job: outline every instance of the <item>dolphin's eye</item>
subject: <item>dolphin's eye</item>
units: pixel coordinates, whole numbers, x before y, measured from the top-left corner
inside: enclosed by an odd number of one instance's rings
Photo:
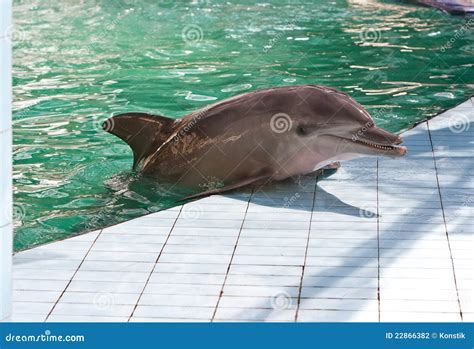
[[[308,134],[308,130],[302,125],[298,125],[296,129],[296,133],[301,136],[306,136]]]

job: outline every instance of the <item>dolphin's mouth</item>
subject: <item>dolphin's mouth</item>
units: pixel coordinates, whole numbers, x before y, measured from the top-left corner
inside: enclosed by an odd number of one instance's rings
[[[401,139],[397,144],[391,144],[389,145],[377,143],[365,140],[357,139],[358,140],[354,140],[354,142],[373,149],[376,149],[388,155],[401,156],[405,155],[407,151],[407,148],[403,146],[397,145],[402,143]]]

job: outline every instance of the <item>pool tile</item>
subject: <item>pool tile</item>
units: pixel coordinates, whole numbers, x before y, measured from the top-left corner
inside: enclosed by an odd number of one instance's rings
[[[215,307],[219,298],[218,295],[211,296],[195,295],[170,295],[148,294],[143,294],[138,304],[141,305],[166,306],[173,306],[196,307]]]
[[[46,321],[49,322],[127,322],[128,318],[127,316],[102,316],[80,315],[69,315],[55,314],[51,314]]]
[[[131,315],[135,305],[119,305],[104,303],[105,304],[97,303],[93,304],[87,303],[73,304],[75,303],[57,303],[53,310],[51,314],[54,315],[68,315],[91,316],[104,316],[108,317],[112,316],[121,317],[127,317]]]
[[[97,293],[106,292],[129,293],[141,293],[143,289],[144,285],[140,283],[122,282],[108,282],[92,281],[72,280],[67,290],[73,292],[92,292]]]
[[[24,279],[18,280],[13,280],[13,290],[32,291],[63,291],[68,284],[70,280],[46,280]]]
[[[112,271],[91,271],[79,270],[74,276],[74,280],[81,281],[93,281],[116,282],[137,282],[141,283],[146,282],[150,274],[146,272],[134,272]]]
[[[174,295],[197,295],[210,296],[219,295],[222,287],[221,285],[216,285],[182,284],[160,283],[148,283],[144,291],[144,294]]]
[[[332,310],[300,310],[298,314],[298,322],[378,322],[378,311],[366,311],[360,310],[354,311]]]
[[[197,307],[181,306],[158,306],[142,305],[138,305],[134,313],[134,317],[164,318],[168,318],[172,319],[176,318],[195,319],[211,320],[214,310],[214,307],[209,307],[201,306]]]
[[[220,298],[219,305],[220,308],[239,308],[256,309],[292,310],[296,310],[298,297],[288,297],[283,293],[272,297],[264,296],[255,297],[253,296],[227,296],[225,295]]]
[[[79,292],[67,291],[60,297],[59,303],[86,304],[94,304],[98,307],[107,307],[113,305],[135,305],[138,300],[140,295],[137,293],[131,293],[99,292]]]
[[[452,313],[420,312],[381,312],[380,321],[385,322],[404,322],[408,321],[413,322],[461,322],[461,318],[459,313]]]
[[[151,283],[176,284],[189,284],[212,285],[222,285],[225,275],[223,274],[211,274],[201,273],[197,274],[183,273],[162,273],[161,271],[157,271],[152,273],[148,282]]]
[[[237,320],[254,321],[283,321],[287,322],[294,321],[295,315],[295,310],[291,310],[285,309],[282,310],[278,309],[254,309],[234,308],[222,307],[217,310],[216,314],[215,319],[220,320],[233,321]]]
[[[47,315],[53,307],[55,303],[39,302],[13,302],[13,313],[18,314],[42,314]]]
[[[371,299],[337,299],[315,298],[302,298],[300,304],[300,310],[331,310],[354,311],[363,311],[378,312],[378,308],[379,304],[377,300]]]
[[[13,302],[37,302],[54,303],[61,295],[63,291],[45,291],[39,290],[41,291],[33,290],[15,290],[13,293]]]

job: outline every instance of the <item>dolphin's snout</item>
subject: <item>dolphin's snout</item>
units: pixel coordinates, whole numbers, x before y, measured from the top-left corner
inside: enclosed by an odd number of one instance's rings
[[[401,137],[397,135],[391,133],[379,127],[375,126],[371,128],[370,128],[366,134],[364,134],[365,138],[365,140],[384,145],[397,145],[402,143],[403,141]]]
[[[402,156],[406,155],[407,151],[407,147],[406,146],[402,146],[400,145],[404,142],[403,138],[398,135],[394,135],[396,136],[395,142],[394,140],[393,144],[395,147],[396,152],[396,156]]]
[[[398,135],[396,136],[396,140],[393,144],[397,146],[396,149],[398,153],[397,155],[400,156],[405,156],[408,150],[406,146],[399,146],[404,142],[403,138]]]
[[[368,152],[373,155],[383,155],[393,157],[399,157],[404,156],[407,152],[407,147],[399,145],[403,143],[403,139],[399,135],[393,134],[383,129],[376,126],[372,126],[374,127],[369,128],[366,132],[362,133],[360,137],[354,140],[357,143],[365,147]]]
[[[396,141],[395,139],[394,145],[399,145],[403,143],[403,139],[399,136],[396,136]]]
[[[406,155],[407,151],[408,151],[407,148],[408,147],[402,146],[398,147],[397,148],[398,154],[399,156],[403,156]]]

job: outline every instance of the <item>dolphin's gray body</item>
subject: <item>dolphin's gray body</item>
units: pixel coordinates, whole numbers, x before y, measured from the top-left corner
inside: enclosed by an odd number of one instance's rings
[[[310,173],[336,161],[374,155],[401,156],[406,153],[406,148],[397,145],[402,142],[401,138],[375,126],[368,112],[352,98],[334,89],[316,85],[304,85],[271,88],[246,93],[209,106],[176,120],[142,113],[128,113],[115,116],[107,120],[103,126],[105,130],[119,137],[130,145],[134,154],[134,167],[146,175],[168,182],[198,190],[198,195],[208,195],[244,186],[251,183],[273,180],[282,180],[291,176]]]
[[[412,0],[410,1],[425,6],[430,6],[452,14],[457,15],[463,15],[474,14],[474,4],[473,0]]]

